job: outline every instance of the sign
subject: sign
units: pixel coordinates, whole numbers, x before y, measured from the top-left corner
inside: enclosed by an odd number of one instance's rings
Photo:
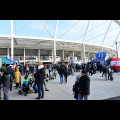
[[[35,57],[25,57],[26,60],[35,60],[37,58]]]

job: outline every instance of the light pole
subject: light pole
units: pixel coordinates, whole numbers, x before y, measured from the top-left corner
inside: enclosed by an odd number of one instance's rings
[[[120,42],[120,41],[118,42],[116,42],[116,47],[117,57],[118,59],[118,46],[117,46]]]
[[[14,58],[14,47],[13,34],[13,20],[11,20],[11,60],[15,59]]]

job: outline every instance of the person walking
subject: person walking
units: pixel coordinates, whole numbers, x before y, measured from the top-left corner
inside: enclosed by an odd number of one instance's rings
[[[110,79],[112,82],[114,78],[113,77],[113,72],[114,74],[113,68],[111,68],[110,75]]]
[[[114,72],[118,73],[117,72],[117,67],[115,62],[114,67]]]
[[[51,77],[52,68],[50,64],[48,70],[49,68],[49,79],[50,81]]]
[[[108,67],[106,65],[104,68],[104,73],[106,81],[107,79]]]
[[[67,67],[65,67],[64,74],[64,78],[66,84],[67,82],[67,78],[68,76],[67,71]]]
[[[15,73],[13,69],[12,70],[12,65],[11,65],[7,68],[6,72],[10,75],[11,75],[10,87],[10,91],[12,91],[13,82],[15,78]]]
[[[110,76],[111,70],[109,67],[107,68],[108,80],[110,80]]]
[[[88,96],[90,93],[90,79],[87,75],[87,71],[83,70],[81,73],[81,76],[79,81],[78,90],[78,100],[83,100],[84,97],[84,100],[88,100]]]
[[[3,75],[3,70],[0,70],[0,101],[2,99],[1,94],[1,87],[3,83],[3,77],[2,79]]]
[[[15,77],[16,89],[19,87],[20,87],[20,83],[21,73],[20,73],[18,68],[17,68],[15,73]]]
[[[64,65],[60,65],[60,67],[58,71],[58,72],[60,76],[60,84],[64,83],[63,82],[63,80],[64,70],[65,70],[63,66]]]
[[[94,66],[90,65],[89,70],[89,76],[91,73],[91,77],[93,74],[93,67]]]
[[[27,65],[26,68],[26,76],[29,76],[29,65]]]
[[[39,99],[44,98],[44,90],[43,86],[45,77],[45,72],[43,64],[42,66],[41,64],[38,68],[38,70],[35,77],[36,78],[35,83],[36,85],[37,83],[38,93],[38,97],[35,99]],[[42,93],[42,94],[41,95],[41,93]]]
[[[102,71],[102,66],[99,62],[99,68],[101,74]]]
[[[73,86],[74,97],[77,101],[78,99],[78,92],[79,94],[78,89],[79,81],[81,76],[79,74],[76,78],[75,84]]]
[[[57,71],[55,68],[53,71],[55,79],[56,79]]]
[[[3,99],[5,100],[9,100],[8,90],[10,87],[10,83],[11,75],[10,75],[5,71],[3,71],[3,91],[4,95]]]

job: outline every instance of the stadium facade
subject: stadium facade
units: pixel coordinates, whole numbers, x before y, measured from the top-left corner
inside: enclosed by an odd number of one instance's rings
[[[113,56],[117,57],[117,52],[116,48],[108,47],[103,44],[104,45],[95,44],[91,43],[87,43],[85,40],[88,30],[88,28],[87,28],[85,33],[83,42],[80,42],[62,39],[58,39],[56,38],[58,22],[57,20],[54,36],[54,38],[46,38],[36,37],[22,36],[14,35],[13,32],[13,20],[11,20],[11,35],[0,35],[0,57],[7,57],[13,60],[20,60],[18,61],[25,64],[27,63],[29,64],[34,63],[34,64],[39,62],[41,61],[45,63],[51,62],[55,63],[60,61],[63,60],[67,61],[71,58],[74,60],[79,61],[79,60],[85,63],[86,62],[89,60],[93,59],[96,57],[96,53],[101,52],[105,52],[109,55],[107,56]],[[120,25],[120,24],[119,20],[115,20],[113,21],[117,23],[116,24]],[[103,42],[108,32],[109,26],[104,37]],[[118,41],[117,40],[117,36],[115,40],[114,42]],[[118,36],[120,34],[119,32]]]

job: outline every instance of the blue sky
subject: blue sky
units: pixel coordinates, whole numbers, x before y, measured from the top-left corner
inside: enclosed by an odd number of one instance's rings
[[[44,37],[49,38],[54,37],[55,28],[56,24],[56,20],[14,20],[14,34],[22,36],[29,36],[40,37]],[[77,41],[83,41],[83,40],[85,33],[89,20],[59,20],[57,35],[56,37],[60,39],[70,40]],[[90,23],[87,36],[86,37],[86,42],[91,43],[101,44],[102,41],[105,35],[107,29],[110,23],[110,20],[91,20]],[[120,30],[119,26],[116,23],[112,22],[108,33],[104,42],[105,45],[107,46],[111,46],[113,45],[113,41],[117,38],[116,37]],[[0,34],[10,35],[11,33],[11,20],[0,20]],[[120,37],[119,35],[118,41],[120,41]],[[65,33],[65,34],[62,33],[66,32]],[[45,26],[46,28],[43,27]],[[69,28],[71,28],[72,26],[72,29]],[[69,32],[68,30],[69,29]]]

